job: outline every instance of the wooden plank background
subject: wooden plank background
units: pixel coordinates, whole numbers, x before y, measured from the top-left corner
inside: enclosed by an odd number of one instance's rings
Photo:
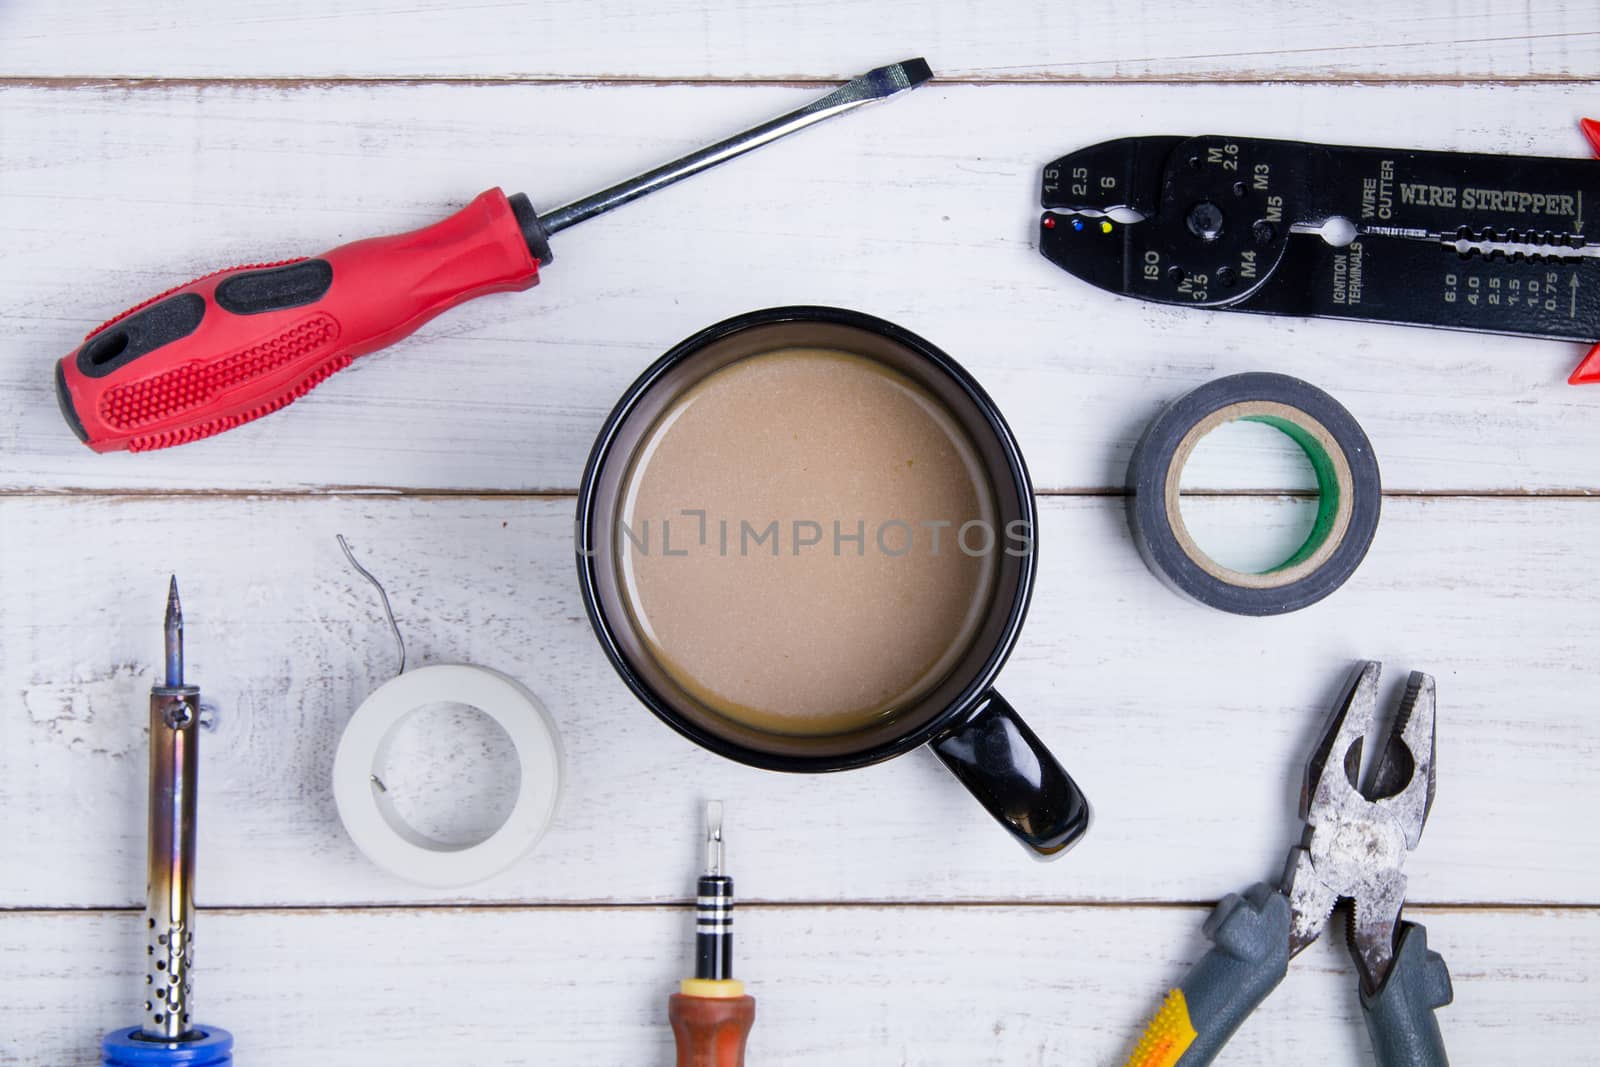
[[[204,1017],[234,1028],[241,1062],[292,1065],[337,1062],[412,1065],[450,1063],[671,1064],[673,1057],[662,997],[693,962],[683,936],[684,908],[612,908],[598,924],[592,908],[494,908],[211,911],[204,916]],[[866,906],[747,907],[740,939],[758,1000],[749,1064],[839,1062],[1049,1067],[1062,1063],[1119,1063],[1132,1021],[1158,1006],[1162,988],[1203,950],[1203,908]],[[1581,1048],[1593,1029],[1593,984],[1571,962],[1600,954],[1600,924],[1593,914],[1424,908],[1416,913],[1432,935],[1444,931],[1458,999],[1445,1023],[1454,1063],[1522,1062],[1511,1045],[1519,1033],[1540,1049]],[[138,919],[127,913],[43,912],[9,918],[3,951],[24,960],[30,979],[8,990],[8,1011],[25,1020],[28,1042],[0,1046],[24,1063],[48,1046],[54,1063],[93,1063],[99,1030],[132,1017],[105,1011],[140,980]],[[1264,1009],[1233,1039],[1223,1063],[1361,1063],[1371,1058],[1341,937],[1308,948]]]
[[[242,1064],[669,1063],[664,998],[686,967],[698,805],[723,797],[741,894],[740,963],[760,1001],[752,1064],[1116,1064],[1161,993],[1201,951],[1207,903],[1275,873],[1293,838],[1297,767],[1351,661],[1369,657],[1440,680],[1439,801],[1409,872],[1415,913],[1452,966],[1457,1002],[1440,1016],[1457,1065],[1585,1056],[1600,1015],[1600,845],[1583,820],[1600,802],[1594,621],[1600,602],[1600,393],[1563,385],[1579,345],[1183,311],[1121,300],[1071,281],[1032,251],[1038,168],[1061,153],[1116,135],[1199,132],[1577,156],[1576,117],[1600,111],[1600,3],[1088,3],[555,2],[470,5],[382,0],[60,5],[21,0],[0,14],[0,787],[0,1064],[92,1064],[99,1033],[134,1022],[143,849],[143,712],[167,572],[183,581],[193,670],[218,708],[202,772],[200,1016],[236,1030]],[[1092,836],[1059,864],[1031,863],[925,752],[846,776],[769,775],[704,754],[652,720],[610,672],[584,620],[571,568],[571,495],[594,432],[621,389],[662,349],[721,316],[784,302],[840,303],[901,321],[957,355],[993,393],[1018,433],[1042,495],[1041,584],[1002,689],[1079,778],[1098,807]],[[903,100],[820,128],[564,235],[539,289],[471,303],[331,381],[288,411],[217,439],[151,456],[94,456],[75,442],[54,410],[49,364],[109,313],[205,270],[424,224],[493,183],[550,206],[811,97],[821,83],[920,52],[941,78]],[[1145,572],[1127,536],[1118,489],[1133,440],[1162,404],[1210,377],[1251,368],[1295,372],[1339,396],[1373,437],[1389,493],[1373,553],[1346,590],[1281,620],[1239,620],[1177,600]],[[415,663],[475,661],[513,673],[545,698],[562,732],[571,775],[550,836],[507,874],[460,892],[427,892],[387,877],[360,857],[339,827],[326,781],[340,727],[395,662],[372,592],[342,561],[338,531],[388,584]],[[1268,554],[1304,526],[1308,470],[1270,433],[1224,434],[1188,471],[1186,511],[1211,545]],[[1336,926],[1218,1062],[1371,1062]],[[389,779],[435,833],[469,832],[505,804],[505,749],[466,720],[411,737]]]
[[[33,0],[8,5],[2,17],[9,73],[31,76],[107,76],[149,78],[356,78],[778,80],[851,77],[865,68],[912,53],[925,54],[946,77],[974,80],[1270,80],[1275,79],[1480,80],[1589,78],[1595,74],[1600,27],[1594,2],[1433,0],[1400,6],[1380,0],[1324,5],[1245,0],[1167,5],[1152,1],[1089,0],[1071,5],[1009,0],[980,4],[880,0],[869,5],[810,0],[744,5],[735,0],[554,0],[536,5],[500,2],[462,6],[445,0],[239,0],[222,9],[204,0],[171,0],[158,6],[132,7],[102,0],[66,6]]]

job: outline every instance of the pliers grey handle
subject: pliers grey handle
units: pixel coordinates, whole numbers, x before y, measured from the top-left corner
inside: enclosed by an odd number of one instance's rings
[[[1215,945],[1193,965],[1181,984],[1169,993],[1127,1062],[1127,1067],[1200,1067],[1210,1063],[1250,1013],[1275,989],[1285,976],[1289,957],[1290,906],[1286,895],[1261,882],[1240,895],[1229,895],[1218,904],[1206,921],[1204,931]]]
[[[1448,970],[1441,956],[1427,948],[1426,930],[1418,924],[1403,921],[1393,967],[1378,991],[1369,996],[1364,988],[1361,992],[1361,1002],[1378,1067],[1435,1067],[1446,1067],[1448,1060],[1434,1010],[1450,1003],[1454,995]]]
[[[1203,1067],[1210,1064],[1248,1016],[1281,983],[1287,972],[1291,915],[1288,897],[1267,883],[1258,883],[1241,895],[1231,895],[1222,900],[1207,919],[1205,932],[1215,945],[1195,963],[1180,985],[1170,992],[1128,1061],[1126,1067]],[[1371,997],[1363,990],[1360,998],[1378,1067],[1447,1067],[1448,1061],[1434,1010],[1451,1002],[1452,992],[1448,971],[1441,957],[1427,948],[1425,929],[1418,924],[1404,923],[1394,964],[1382,986]]]

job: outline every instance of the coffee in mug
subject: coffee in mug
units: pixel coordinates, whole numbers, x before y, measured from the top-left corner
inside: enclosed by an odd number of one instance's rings
[[[716,712],[752,727],[784,734],[838,734],[860,729],[913,703],[945,675],[970,645],[996,584],[995,496],[969,436],[940,401],[906,375],[873,360],[839,350],[793,347],[751,355],[717,370],[679,396],[646,433],[624,482],[617,540],[626,605],[652,656],[677,682]]]

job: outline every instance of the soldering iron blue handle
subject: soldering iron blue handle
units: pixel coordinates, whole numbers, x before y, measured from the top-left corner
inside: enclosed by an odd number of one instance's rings
[[[1361,1000],[1378,1067],[1447,1067],[1448,1061],[1434,1010],[1450,1003],[1453,998],[1451,980],[1441,955],[1428,949],[1424,927],[1404,922],[1393,966],[1378,993],[1369,997],[1363,989]]]
[[[144,1038],[140,1027],[136,1026],[106,1034],[101,1045],[103,1067],[231,1067],[234,1038],[228,1031],[208,1026],[197,1026],[190,1037],[176,1041]]]

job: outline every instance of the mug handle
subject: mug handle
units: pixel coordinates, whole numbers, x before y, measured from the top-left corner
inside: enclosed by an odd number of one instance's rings
[[[1004,698],[990,689],[960,722],[930,742],[939,758],[1001,824],[1041,860],[1060,857],[1088,831],[1092,815],[1088,801],[1071,777]]]

